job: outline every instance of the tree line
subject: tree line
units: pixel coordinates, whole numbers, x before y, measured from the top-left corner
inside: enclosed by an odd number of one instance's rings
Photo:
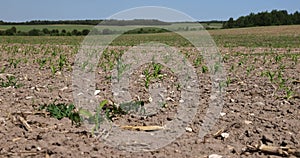
[[[43,30],[37,29],[32,29],[27,32],[23,31],[18,31],[16,27],[14,26],[6,30],[0,30],[0,37],[1,35],[4,36],[85,36],[89,34],[92,35],[106,35],[122,33],[122,31],[111,30],[109,29],[98,30],[97,28],[93,28],[92,30],[84,29],[81,31],[74,29],[71,31],[67,31],[64,29],[61,30],[55,29],[50,30],[46,28],[42,29]],[[156,33],[171,32],[169,31],[161,28],[149,27],[142,27],[144,28],[140,28],[128,31],[123,34],[139,34]]]
[[[247,27],[264,26],[283,25],[285,25],[300,24],[300,13],[297,11],[294,13],[289,14],[286,10],[273,10],[270,12],[266,11],[264,12],[260,12],[256,14],[252,13],[246,16],[242,16],[235,20],[232,17],[227,21],[223,23],[223,28],[236,28]]]
[[[0,30],[0,36],[20,36],[79,36],[83,35],[84,36],[89,34],[90,30],[86,29],[81,30],[83,31],[76,30],[78,29],[74,29],[71,31],[67,31],[64,29],[61,30],[55,29],[50,30],[46,28],[42,29],[43,30],[37,29],[32,29],[27,32],[23,31],[18,31],[16,27],[11,27],[11,28],[4,30]]]
[[[22,22],[5,22],[0,20],[0,25],[61,25],[65,24],[70,25],[96,25],[100,24],[101,25],[114,25],[118,26],[133,25],[169,25],[172,23],[164,22],[159,20],[151,19],[135,19],[133,20],[63,20],[55,21],[41,20],[37,20]]]

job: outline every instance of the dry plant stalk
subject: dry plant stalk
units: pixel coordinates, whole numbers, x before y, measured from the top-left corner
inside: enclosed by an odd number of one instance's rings
[[[253,149],[266,153],[274,154],[275,155],[286,156],[293,155],[297,157],[300,157],[300,150],[294,148],[288,147],[284,147],[270,146],[263,144],[260,142],[258,142],[260,143],[254,146],[248,146],[249,149],[253,150]]]
[[[160,126],[121,126],[122,129],[130,130],[145,131],[155,131],[164,129],[164,127]]]
[[[23,117],[19,116],[18,118],[20,121],[28,131],[32,131],[32,129],[25,119]]]

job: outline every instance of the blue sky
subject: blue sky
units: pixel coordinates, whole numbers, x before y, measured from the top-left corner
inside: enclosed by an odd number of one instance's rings
[[[158,6],[171,8],[185,13],[197,20],[226,20],[232,17],[236,18],[243,15],[247,15],[251,12],[270,11],[274,9],[280,10],[284,9],[291,13],[291,12],[300,11],[300,0],[204,0],[190,0],[186,1],[182,0],[109,0],[50,0],[1,0],[0,11],[0,20],[7,21],[18,21],[41,20],[62,20],[85,19],[104,19],[122,10],[143,6]]]

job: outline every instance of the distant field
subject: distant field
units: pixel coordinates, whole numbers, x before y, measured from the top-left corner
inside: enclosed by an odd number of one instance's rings
[[[227,29],[209,30],[209,32],[215,41],[218,46],[227,47],[234,47],[238,46],[251,47],[263,47],[286,48],[299,48],[300,42],[300,25],[292,25],[290,26],[279,26],[257,27],[247,28],[231,29]],[[53,36],[41,36],[37,37],[23,36],[1,36],[0,41],[2,43],[16,43],[39,44],[41,43],[56,44],[77,45],[81,43],[85,36],[65,36],[61,37]],[[175,44],[182,43],[183,39],[174,38],[174,34],[166,33],[162,33],[160,34],[145,34],[125,35],[121,38],[126,38],[126,45],[131,45],[137,42],[141,42],[146,40],[151,41],[157,41],[162,39],[167,40],[168,44],[177,43]],[[56,25],[56,28],[67,29],[71,30],[74,29],[79,29],[88,28],[88,26],[77,25],[69,26],[64,26]],[[174,24],[173,28],[184,26],[179,24],[178,24]],[[29,29],[29,26],[26,28]]]
[[[81,30],[85,29],[89,29],[89,30],[94,26],[88,25],[0,25],[0,30],[5,30],[10,28],[14,26],[19,31],[28,32],[29,30],[36,29],[42,30],[42,29],[46,28],[50,30],[57,29],[60,31],[64,29],[64,30],[68,31],[72,31],[74,29]]]
[[[42,30],[42,29],[46,28],[50,30],[57,29],[60,31],[62,30],[71,31],[75,29],[80,30],[86,29],[90,30],[95,27],[92,25],[0,25],[0,30],[5,30],[10,28],[14,26],[15,27],[16,27],[18,31],[28,32],[29,30],[36,29]],[[222,27],[222,24],[220,23],[212,23],[208,24],[206,23],[201,24],[205,27],[214,28],[214,29],[218,29]],[[182,23],[176,23],[166,27],[174,29],[183,28],[185,28],[186,24]],[[117,26],[110,26],[111,30],[114,30],[119,31],[121,27],[122,29],[129,28],[126,26],[121,26],[123,27]],[[191,27],[189,29],[195,28],[199,28],[200,25],[198,24],[189,24]],[[102,29],[107,28],[107,26],[98,26],[96,27],[100,30],[104,30]]]

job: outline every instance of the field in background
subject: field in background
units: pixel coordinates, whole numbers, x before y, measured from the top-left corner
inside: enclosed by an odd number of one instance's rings
[[[268,147],[284,147],[274,151],[274,155],[284,156],[293,155],[294,149],[300,149],[300,110],[300,25],[293,26],[280,26],[209,30],[222,55],[222,68],[218,62],[209,67],[201,54],[184,39],[173,33],[141,34],[124,34],[104,51],[96,66],[90,66],[88,62],[83,62],[79,67],[91,72],[95,67],[96,91],[91,93],[98,101],[109,100],[99,110],[112,119],[113,123],[118,125],[143,126],[156,125],[163,126],[169,121],[176,120],[176,111],[180,101],[180,94],[183,87],[178,83],[178,79],[172,70],[154,62],[140,66],[130,77],[130,93],[139,101],[146,103],[151,102],[149,88],[153,85],[158,84],[168,88],[161,93],[167,98],[159,107],[158,112],[154,115],[142,117],[125,113],[116,107],[111,89],[112,69],[117,69],[119,78],[128,65],[123,65],[119,57],[126,51],[139,43],[152,41],[163,42],[178,49],[194,67],[199,79],[199,92],[201,103],[194,119],[184,127],[186,132],[172,143],[153,152],[135,152],[127,153],[104,144],[94,133],[81,126],[75,126],[81,121],[72,114],[78,111],[66,106],[61,110],[54,104],[67,105],[75,102],[74,98],[83,93],[74,94],[74,88],[78,85],[72,85],[74,62],[77,53],[84,36],[0,36],[0,142],[7,142],[0,145],[0,155],[6,157],[79,157],[104,157],[111,155],[118,157],[190,157],[207,157],[212,154],[217,154],[227,157],[268,157],[270,153],[262,151],[258,144],[263,143]],[[211,96],[211,73],[220,70],[226,70],[226,78],[218,85],[227,89],[223,97],[224,105],[219,119],[203,140],[199,140],[198,133],[201,129],[204,116],[207,111]],[[84,26],[55,26],[55,29],[82,29]],[[89,121],[100,122],[95,115],[88,117]],[[178,23],[175,28],[184,27]],[[141,146],[145,144],[135,144]],[[103,35],[108,37],[112,35]]]
[[[18,31],[27,32],[33,29],[37,29],[41,30],[45,28],[46,28],[49,30],[58,29],[56,30],[63,31],[61,30],[71,31],[75,29],[80,30],[86,29],[91,30],[95,27],[92,25],[0,25],[0,30],[4,30],[9,29],[12,27],[16,27],[16,28]],[[219,29],[223,26],[222,25],[221,23],[201,23],[202,26],[206,28],[208,27],[211,28],[215,29]],[[183,28],[185,29],[186,24],[182,23],[177,23],[170,25],[166,25],[166,27],[170,27],[173,29]],[[110,26],[111,30],[119,31],[121,27],[117,26]],[[192,27],[188,29],[191,29],[195,27],[197,28],[200,26],[197,24],[188,24],[192,26]],[[96,26],[98,30],[103,30],[103,28],[108,28],[105,26]],[[127,27],[128,26],[122,26],[123,29]]]
[[[300,25],[292,25],[290,26],[280,26],[258,27],[249,28],[231,29],[227,29],[209,30],[209,32],[214,39],[216,43],[219,47],[235,47],[239,46],[250,47],[263,47],[286,48],[298,48],[300,44],[299,35],[300,37]],[[56,36],[40,36],[36,37],[32,36],[1,36],[0,41],[2,43],[15,43],[38,44],[42,43],[53,44],[78,45],[81,43],[84,38],[83,36],[62,36],[64,37]],[[128,38],[129,45],[131,41],[133,44],[137,41],[147,39],[156,41],[162,38],[168,39],[171,42],[169,43],[176,42],[177,39],[170,37],[173,35],[170,33],[162,33],[156,37],[152,34],[146,34],[124,35]],[[69,30],[76,29],[80,30],[84,26],[58,26],[55,28],[65,29]],[[174,24],[177,26],[171,27],[176,28],[183,27],[183,24]],[[51,28],[48,25],[47,28]]]

